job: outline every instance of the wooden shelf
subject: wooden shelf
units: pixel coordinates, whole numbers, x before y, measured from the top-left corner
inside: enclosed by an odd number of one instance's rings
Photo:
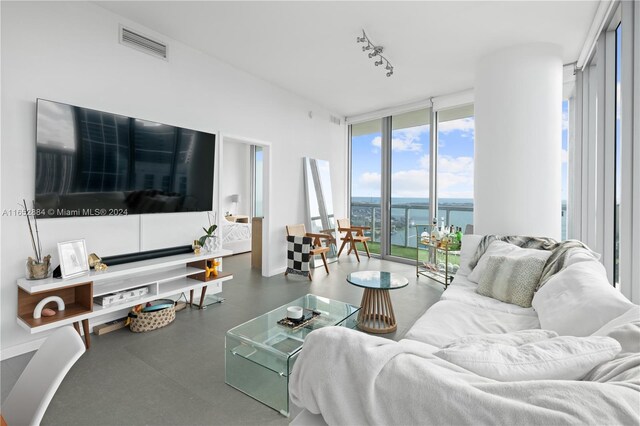
[[[30,328],[38,327],[57,322],[63,320],[75,317],[92,312],[93,311],[87,309],[86,306],[76,303],[65,305],[65,311],[56,311],[56,315],[49,317],[42,317],[39,319],[33,319],[33,312],[19,316],[21,320],[25,322]]]

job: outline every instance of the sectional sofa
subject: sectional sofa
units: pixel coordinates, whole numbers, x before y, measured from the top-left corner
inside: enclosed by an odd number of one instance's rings
[[[463,241],[460,269],[440,300],[422,315],[399,342],[339,327],[321,329],[310,334],[291,375],[290,392],[293,403],[304,409],[291,424],[518,424],[638,424],[640,417],[640,307],[631,303],[609,283],[603,265],[587,249],[568,250],[561,267],[533,295],[530,308],[478,294],[479,284],[473,280],[473,269],[481,267],[482,257],[475,268],[470,267],[478,253],[482,236],[466,235]]]

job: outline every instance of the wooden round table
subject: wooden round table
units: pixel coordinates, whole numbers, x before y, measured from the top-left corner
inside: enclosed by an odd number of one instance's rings
[[[389,293],[390,290],[406,287],[409,281],[406,277],[393,273],[381,271],[359,271],[347,275],[347,281],[353,285],[364,288],[361,306],[358,316],[358,328],[364,331],[372,333],[381,334],[393,332],[397,329],[397,325]]]

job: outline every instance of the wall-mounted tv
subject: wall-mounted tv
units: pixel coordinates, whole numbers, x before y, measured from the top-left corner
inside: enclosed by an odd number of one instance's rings
[[[37,107],[35,201],[39,216],[46,217],[90,216],[203,211],[212,210],[214,171],[215,135],[207,133],[51,101],[38,99]]]

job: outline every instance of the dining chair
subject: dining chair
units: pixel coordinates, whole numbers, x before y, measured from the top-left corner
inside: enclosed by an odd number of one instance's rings
[[[55,393],[66,375],[75,363],[86,350],[85,345],[79,334],[70,326],[65,326],[57,330],[49,336],[33,356],[2,405],[2,416],[8,425],[24,425],[34,426],[39,425]]]
[[[327,241],[333,238],[331,235],[319,233],[310,233],[306,232],[305,224],[298,224],[294,225],[287,225],[286,228],[287,236],[307,237],[312,238],[312,246],[310,253],[312,256],[319,255],[321,256],[327,275],[329,272],[326,253],[330,251],[329,247],[322,244],[323,240]]]
[[[371,240],[371,238],[364,235],[364,231],[372,228],[365,226],[354,226],[350,224],[350,218],[345,219],[339,219],[337,222],[339,232],[344,233],[342,236],[342,243],[337,257],[339,257],[347,243],[349,244],[348,256],[352,251],[356,254],[356,259],[360,262],[359,254],[358,253],[356,243],[362,243],[369,258],[371,257],[367,242]]]

